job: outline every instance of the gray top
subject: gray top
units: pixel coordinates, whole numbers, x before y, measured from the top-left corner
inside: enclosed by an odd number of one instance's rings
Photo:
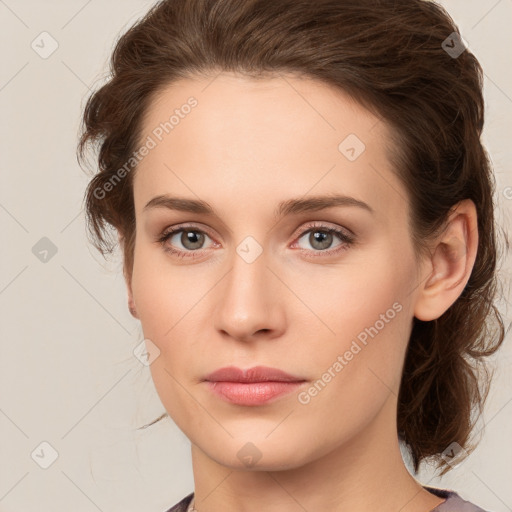
[[[455,491],[444,489],[440,489],[427,486],[423,486],[425,489],[439,497],[445,498],[446,500],[429,512],[491,512],[485,510],[470,502],[463,500]],[[194,493],[190,493],[178,503],[165,512],[187,512],[187,509],[193,499]]]

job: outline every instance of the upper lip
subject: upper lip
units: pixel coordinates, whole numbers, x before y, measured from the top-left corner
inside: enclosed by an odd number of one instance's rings
[[[262,366],[258,366],[243,370],[237,367],[232,366],[221,368],[209,374],[205,379],[206,381],[217,382],[221,381],[228,382],[239,382],[243,383],[258,382],[277,382],[293,382],[304,381],[304,379],[289,374],[276,368]]]

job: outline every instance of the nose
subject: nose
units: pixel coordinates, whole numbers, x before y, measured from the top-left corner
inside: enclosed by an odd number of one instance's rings
[[[263,338],[270,339],[281,336],[285,329],[285,295],[282,282],[275,275],[275,270],[271,271],[267,266],[268,262],[264,252],[254,261],[249,263],[237,254],[233,256],[231,269],[217,288],[216,306],[214,314],[214,327],[225,336],[241,341],[249,341]]]

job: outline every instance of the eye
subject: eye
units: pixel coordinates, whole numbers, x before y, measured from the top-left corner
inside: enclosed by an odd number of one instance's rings
[[[302,231],[299,237],[292,247],[297,245],[301,252],[308,252],[312,257],[333,255],[348,249],[355,241],[354,236],[351,232],[325,225],[311,224],[306,224],[306,231]],[[204,247],[207,238],[212,240],[210,236],[204,231],[194,226],[177,226],[164,231],[157,239],[161,244],[166,252],[170,253],[179,258],[192,258],[199,257],[205,249],[220,245],[212,241],[211,247]],[[311,249],[304,247],[302,240],[303,238],[305,243],[310,245]],[[337,238],[338,244],[332,247]]]
[[[324,225],[308,225],[309,229],[302,232],[296,243],[301,250],[321,254],[314,254],[314,256],[321,256],[327,254],[336,254],[349,248],[354,242],[354,237],[344,230]],[[305,243],[314,249],[311,251],[300,242],[304,239]],[[339,243],[332,248],[337,239]]]
[[[173,254],[181,258],[190,257],[195,257],[195,254],[204,248],[206,238],[210,238],[206,232],[195,227],[180,226],[175,228],[171,228],[163,232],[158,240],[162,245],[165,251]]]

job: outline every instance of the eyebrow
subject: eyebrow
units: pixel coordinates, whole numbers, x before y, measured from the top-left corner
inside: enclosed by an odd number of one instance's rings
[[[285,216],[307,212],[312,212],[334,207],[357,207],[365,210],[372,214],[376,212],[365,202],[349,196],[333,194],[333,195],[310,196],[306,198],[294,198],[280,202],[274,212],[274,217],[278,219]],[[215,211],[210,204],[203,200],[199,200],[176,197],[165,195],[159,195],[154,197],[144,206],[143,211],[155,208],[165,208],[185,212],[215,216]]]

